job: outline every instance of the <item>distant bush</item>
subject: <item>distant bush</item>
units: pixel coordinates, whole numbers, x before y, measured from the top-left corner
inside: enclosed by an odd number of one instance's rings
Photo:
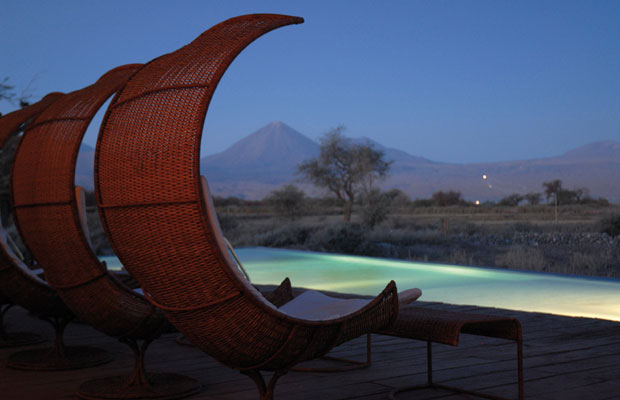
[[[277,190],[273,191],[263,200],[275,207],[277,213],[292,220],[302,215],[305,210],[305,200],[306,196],[304,192],[294,185],[288,184]]]
[[[465,203],[460,192],[451,190],[446,192],[440,191],[433,193],[432,198],[435,205],[443,207],[444,206],[450,206],[463,204]]]
[[[497,256],[495,262],[497,266],[506,268],[523,270],[546,271],[548,263],[542,251],[538,249],[535,249],[519,245],[512,245],[505,254]]]
[[[232,196],[227,197],[213,196],[213,201],[216,208],[225,207],[246,207],[257,206],[261,204],[261,201],[252,200],[248,200]]]
[[[541,203],[542,195],[541,193],[536,193],[532,192],[524,195],[524,197],[528,204],[533,206]]]
[[[411,201],[410,197],[406,193],[399,189],[392,189],[384,193],[386,196],[390,198],[391,202],[391,206],[394,208],[404,208],[410,206]]]
[[[620,215],[612,215],[602,219],[600,223],[601,231],[607,234],[612,237],[616,237],[620,235]]]
[[[288,224],[275,229],[255,235],[253,239],[253,245],[269,247],[294,248],[306,248],[306,243],[313,230],[311,227],[294,224]]]
[[[434,201],[431,199],[417,199],[413,201],[413,206],[416,207],[431,207],[435,205]]]
[[[363,255],[376,255],[380,253],[380,249],[374,244],[367,239],[365,234],[366,230],[360,224],[354,223],[339,223],[314,231],[308,239],[307,243],[307,247],[311,250],[327,252]]]
[[[392,197],[387,193],[382,193],[379,189],[375,189],[363,197],[361,212],[361,217],[363,224],[372,230],[377,225],[386,220],[390,211],[392,203]]]
[[[523,196],[517,193],[513,193],[501,199],[498,204],[500,206],[506,206],[515,207],[519,205],[519,204],[524,198]]]
[[[601,197],[597,199],[592,198],[588,196],[581,200],[580,204],[591,205],[601,207],[609,207],[610,203],[608,199]]]
[[[227,232],[231,231],[239,226],[239,222],[237,220],[233,215],[226,213],[218,213],[217,215],[220,226],[223,232]]]
[[[615,258],[610,250],[599,252],[595,254],[583,252],[572,252],[570,255],[566,272],[571,274],[601,276],[614,276],[614,268]],[[615,271],[616,276],[619,271]]]

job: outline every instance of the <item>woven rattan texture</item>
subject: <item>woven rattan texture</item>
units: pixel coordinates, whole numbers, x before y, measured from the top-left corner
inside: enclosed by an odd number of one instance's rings
[[[47,280],[73,312],[99,330],[111,336],[141,338],[150,337],[166,322],[162,313],[154,308],[146,299],[121,283],[99,262],[85,237],[80,220],[74,185],[75,166],[82,139],[91,120],[101,106],[140,66],[135,64],[117,68],[105,74],[93,85],[66,95],[43,112],[26,131],[17,151],[13,168],[12,193],[16,219],[24,241],[45,272]]]
[[[0,117],[0,148],[2,147],[10,135],[19,129],[22,124],[25,124],[44,110],[51,104],[64,94],[56,92],[47,95],[41,100],[38,102],[25,108],[15,111]]]
[[[69,317],[71,313],[60,299],[54,290],[49,287],[46,283],[26,271],[27,267],[9,250],[3,238],[0,242],[0,291],[14,303],[23,307],[36,315],[48,317]],[[0,149],[8,139],[8,138],[21,127],[29,122],[56,101],[65,95],[59,93],[51,93],[38,102],[30,106],[3,116],[0,120]]]
[[[322,355],[338,344],[367,332],[377,330],[389,324],[397,312],[396,288],[393,282],[365,308],[349,316],[327,322],[314,322],[297,320],[280,313],[247,288],[228,263],[214,236],[214,222],[207,219],[201,194],[199,170],[199,153],[202,128],[208,105],[218,82],[230,63],[253,40],[278,27],[303,22],[300,18],[277,15],[251,15],[231,19],[211,28],[185,47],[149,62],[129,80],[113,100],[105,116],[98,141],[95,167],[97,195],[105,230],[122,262],[165,311],[171,322],[195,344],[222,363],[238,369],[287,369],[296,362]]]

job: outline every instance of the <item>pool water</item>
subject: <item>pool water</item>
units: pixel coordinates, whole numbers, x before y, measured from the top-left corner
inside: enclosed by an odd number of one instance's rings
[[[279,284],[282,279],[289,277],[294,286],[367,295],[377,295],[391,279],[396,282],[399,291],[414,287],[421,288],[423,293],[420,300],[511,309],[516,310],[598,318],[620,321],[620,279],[575,277],[554,274],[514,271],[500,269],[456,266],[302,251],[266,248],[243,248],[235,250],[254,284]],[[102,257],[111,269],[121,268],[117,257]]]

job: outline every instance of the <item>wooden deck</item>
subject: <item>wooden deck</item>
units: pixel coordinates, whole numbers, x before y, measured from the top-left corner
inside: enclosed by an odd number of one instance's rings
[[[601,320],[563,317],[541,314],[417,302],[429,307],[517,316],[523,324],[525,393],[527,399],[620,399],[620,323]],[[426,375],[425,342],[373,335],[373,365],[368,369],[335,374],[291,372],[280,379],[275,395],[276,399],[385,399],[392,387],[424,382]],[[483,389],[497,395],[516,398],[516,347],[514,342],[463,335],[459,347],[434,345],[435,381],[476,390]],[[18,371],[0,367],[0,400],[75,399],[74,390],[85,380],[127,372],[132,368],[132,358],[124,345],[82,324],[74,323],[66,331],[66,344],[79,344],[103,347],[115,356],[115,360],[106,365],[77,371],[49,372]],[[204,386],[202,392],[190,399],[254,400],[258,397],[253,383],[249,378],[222,366],[195,348],[178,345],[175,341],[176,334],[168,334],[153,344],[147,354],[147,369],[155,371],[170,371],[189,375],[199,380]],[[52,331],[45,323],[30,316],[22,309],[14,308],[7,315],[8,330],[32,330],[51,337]],[[399,395],[403,399],[469,399],[473,397],[436,390],[422,390]],[[364,358],[365,340],[361,339],[344,345],[334,351],[340,356]],[[0,361],[4,364],[8,355],[22,348],[0,349]]]

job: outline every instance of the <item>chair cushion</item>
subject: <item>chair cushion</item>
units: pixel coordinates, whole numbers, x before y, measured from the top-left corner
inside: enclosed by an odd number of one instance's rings
[[[279,308],[280,311],[290,316],[301,319],[319,321],[330,320],[344,316],[356,311],[363,307],[371,301],[370,299],[344,299],[331,297],[314,290],[308,290],[303,293]]]
[[[409,289],[399,292],[398,295],[399,304],[404,305],[406,305],[418,299],[422,294],[421,290],[417,288],[411,288],[413,289]]]

